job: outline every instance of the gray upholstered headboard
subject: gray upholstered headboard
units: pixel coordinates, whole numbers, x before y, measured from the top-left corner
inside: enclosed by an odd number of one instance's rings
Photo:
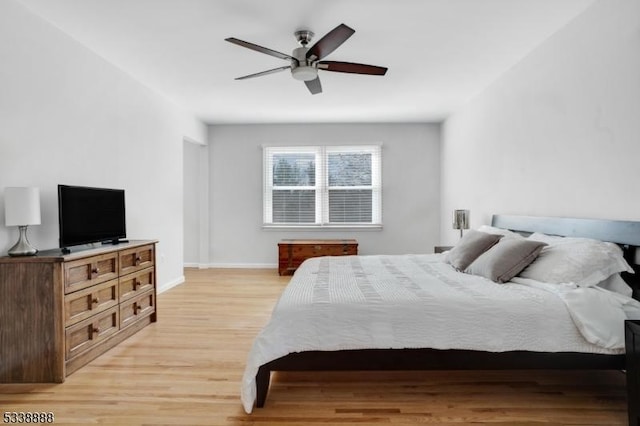
[[[616,243],[622,245],[640,246],[640,222],[612,220],[590,219],[554,217],[516,216],[511,215],[492,215],[492,225],[500,228],[526,232],[540,232],[551,235],[591,238]]]

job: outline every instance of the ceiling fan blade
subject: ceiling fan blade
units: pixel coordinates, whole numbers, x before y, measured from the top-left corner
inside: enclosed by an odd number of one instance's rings
[[[370,65],[346,62],[330,61],[322,61],[318,63],[318,69],[329,71],[337,72],[361,74],[376,75],[385,75],[387,71],[387,67],[382,67]]]
[[[284,67],[280,67],[273,69],[264,71],[248,75],[236,78],[234,79],[237,80],[242,80],[257,77],[275,73],[286,70],[291,68],[291,66],[282,66]]]
[[[306,54],[306,58],[313,61],[322,59],[328,55],[346,41],[349,37],[355,33],[356,31],[344,24],[340,24],[315,43]]]
[[[297,60],[289,55],[270,49],[251,43],[231,37],[224,39],[229,42],[252,50],[272,56],[282,59],[287,60],[293,60],[297,62]]]
[[[315,95],[316,94],[322,93],[322,89],[321,84],[319,77],[317,77],[313,80],[305,81],[305,83],[310,92]]]

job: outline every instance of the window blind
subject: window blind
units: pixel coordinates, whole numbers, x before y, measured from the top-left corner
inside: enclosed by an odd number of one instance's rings
[[[264,224],[269,225],[306,225],[310,226],[345,225],[381,225],[381,150],[379,145],[356,146],[348,146],[264,147]]]

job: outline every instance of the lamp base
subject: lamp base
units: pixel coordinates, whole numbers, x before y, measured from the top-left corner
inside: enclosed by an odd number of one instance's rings
[[[19,230],[20,234],[17,243],[12,247],[8,250],[8,255],[13,257],[22,256],[32,256],[36,254],[38,250],[30,244],[27,238],[26,234],[28,226],[19,226]]]

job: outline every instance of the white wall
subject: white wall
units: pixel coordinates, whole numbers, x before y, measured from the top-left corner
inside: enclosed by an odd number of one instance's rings
[[[206,143],[206,126],[156,92],[150,90],[12,0],[1,0],[0,5],[0,128],[0,191],[7,186],[39,186],[41,191],[42,225],[30,227],[29,236],[32,243],[41,249],[58,247],[57,200],[57,183],[122,188],[126,190],[128,237],[133,238],[152,238],[161,240],[158,249],[158,278],[161,287],[167,287],[182,280],[182,153],[184,136]],[[17,239],[17,229],[4,227],[4,200],[0,195],[0,251],[5,253]]]
[[[440,125],[420,124],[336,124],[284,125],[215,125],[209,127],[210,178],[210,266],[275,266],[277,262],[277,242],[284,238],[356,238],[359,242],[359,254],[431,252],[439,240],[438,219],[439,215],[440,137]],[[324,230],[292,231],[262,229],[262,144],[303,144],[333,144],[382,143],[383,217],[384,226],[382,230],[355,230],[333,231]]]
[[[443,127],[442,164],[442,203],[441,230],[444,242],[455,242],[457,234],[451,230],[450,215],[454,208],[470,208],[472,227],[489,222],[491,213],[502,213],[640,220],[640,199],[634,190],[640,179],[640,0],[600,0],[540,46],[479,96],[447,120]]]

